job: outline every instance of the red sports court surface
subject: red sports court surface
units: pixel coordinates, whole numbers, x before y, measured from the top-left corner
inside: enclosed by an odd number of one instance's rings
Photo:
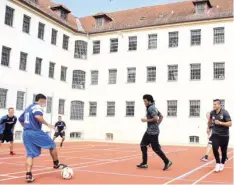
[[[213,171],[215,163],[212,156],[208,163],[200,162],[200,158],[204,155],[205,148],[196,147],[174,146],[164,146],[163,150],[167,155],[169,159],[173,162],[173,166],[167,171],[162,171],[163,165],[162,161],[149,149],[149,169],[137,169],[135,165],[141,163],[141,153],[139,145],[127,144],[103,143],[89,142],[65,143],[63,148],[58,148],[61,162],[66,164],[73,168],[75,174],[72,180],[63,180],[60,175],[60,170],[56,170],[52,169],[52,163],[48,151],[44,150],[42,156],[36,158],[34,167],[33,174],[36,179],[35,183],[38,184],[233,184],[233,149],[229,149],[228,156],[230,160],[226,163],[224,171],[215,174]],[[25,151],[22,144],[16,144],[15,147],[16,156],[8,156],[8,145],[3,145],[0,149],[0,161],[1,165],[0,172],[0,184],[25,184],[25,172],[24,167],[25,155]]]

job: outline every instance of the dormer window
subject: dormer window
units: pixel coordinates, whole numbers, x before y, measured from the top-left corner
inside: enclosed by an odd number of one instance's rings
[[[67,20],[67,17],[68,15],[71,11],[68,9],[63,5],[62,5],[58,4],[60,5],[55,5],[51,7],[52,10],[57,13],[60,18],[64,20]]]
[[[113,20],[106,14],[104,13],[99,13],[93,16],[95,18],[96,22],[96,27],[100,27],[109,22]]]
[[[38,0],[30,0],[30,2],[34,3],[32,4],[37,4],[38,2]]]
[[[210,1],[211,0],[195,0],[194,2],[193,0],[194,7],[195,5],[195,10],[196,14],[204,14],[212,7]]]

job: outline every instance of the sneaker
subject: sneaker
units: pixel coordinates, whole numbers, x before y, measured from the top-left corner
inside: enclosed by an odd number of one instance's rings
[[[52,166],[55,168],[53,169],[62,169],[67,167],[68,166],[63,164],[60,164]]]
[[[14,156],[12,155],[16,155],[16,152],[15,154],[12,150],[10,153],[10,155]]]
[[[204,162],[208,162],[208,158],[205,156],[200,159],[200,160]]]
[[[137,165],[137,168],[143,168],[141,169],[145,168],[144,169],[148,168],[148,165],[146,164],[140,163],[142,164]]]
[[[223,171],[224,169],[224,164],[220,164],[220,171]]]
[[[169,169],[172,164],[172,162],[170,161],[166,164],[165,165],[163,169],[163,171],[165,171]]]
[[[220,170],[220,165],[221,164],[217,163],[215,168],[215,172],[219,172]]]
[[[31,175],[26,175],[26,182],[30,183],[35,181],[35,178]]]

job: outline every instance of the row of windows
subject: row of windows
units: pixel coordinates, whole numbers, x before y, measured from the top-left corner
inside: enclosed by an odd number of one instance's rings
[[[72,88],[77,89],[84,89],[86,81],[86,72],[79,70],[74,70],[73,73]],[[221,80],[225,79],[225,62],[214,62],[213,65],[213,78]],[[200,62],[195,64],[190,64],[190,80],[201,80],[201,66]],[[10,60],[11,48],[4,46],[3,45],[2,50],[1,65],[6,66],[10,66]],[[178,81],[178,65],[176,64],[174,65],[168,65],[168,81]],[[156,82],[156,66],[147,66],[147,82]],[[27,67],[28,59],[28,54],[24,52],[21,52],[20,55],[19,70],[26,71]],[[127,69],[127,83],[136,83],[136,67],[131,67]],[[117,69],[109,69],[109,75],[108,84],[117,84]],[[42,63],[43,59],[36,57],[35,68],[35,74],[41,75],[42,71]],[[99,80],[99,71],[94,69],[91,73],[91,85],[97,85]],[[67,67],[61,65],[60,72],[60,81],[66,81],[67,75]],[[50,61],[49,66],[48,78],[54,78],[55,68],[56,64]]]
[[[84,116],[84,102],[80,101],[73,101],[71,102],[71,106],[70,119],[73,120],[83,120]],[[195,117],[199,117],[200,115],[200,100],[190,100],[190,111],[189,116]],[[177,100],[171,100],[167,101],[167,116],[171,117],[172,115],[173,117],[177,116]],[[23,110],[25,106],[24,107],[25,97],[25,92],[19,91],[17,93],[16,105],[16,109],[19,110]],[[126,104],[126,116],[132,116],[132,118],[135,114],[135,102],[133,101],[127,101]],[[7,96],[7,94],[8,90],[6,89],[0,88],[0,108],[6,108]],[[107,102],[107,108],[106,115],[109,116],[115,116],[115,109],[116,105],[114,101],[109,101],[111,102]],[[97,116],[97,102],[89,102],[89,116]],[[58,114],[65,114],[65,100],[63,99],[59,99],[58,108]],[[53,101],[52,97],[47,96],[47,106],[46,113],[52,113],[52,107]],[[225,100],[221,100],[221,104],[224,109],[225,107]],[[35,93],[33,96],[33,100],[35,100]]]
[[[87,59],[87,42],[78,39],[75,43],[74,58]],[[217,27],[213,29],[213,44],[225,44],[225,27]],[[200,46],[202,39],[201,29],[196,29],[194,30],[190,30],[190,46]],[[179,47],[179,34],[178,30],[173,32],[169,32],[168,35],[169,40],[168,41],[168,48],[175,48]],[[13,27],[14,9],[6,5],[5,20],[5,24]],[[148,34],[148,49],[154,49],[158,48],[158,34]],[[137,36],[128,36],[128,51],[136,51],[138,46]],[[30,33],[30,27],[31,17],[24,15],[23,22],[22,31],[26,33]],[[118,52],[119,42],[118,38],[111,38],[110,41],[110,53]],[[101,48],[101,41],[96,39],[93,43],[93,49],[92,54],[100,54]],[[38,27],[38,38],[43,40],[45,31],[45,24],[39,22]],[[51,44],[56,46],[57,42],[57,38],[58,32],[56,29],[52,29],[51,36]],[[63,43],[62,48],[68,51],[69,41],[69,36],[63,34]]]

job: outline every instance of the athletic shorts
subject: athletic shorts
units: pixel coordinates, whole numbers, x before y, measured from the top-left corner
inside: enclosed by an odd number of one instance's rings
[[[4,134],[0,134],[0,142],[3,143],[6,141],[7,142],[13,142],[14,140],[13,134],[3,133]]]
[[[56,137],[60,136],[61,138],[65,137],[65,132],[55,132],[54,137],[58,138]]]
[[[47,149],[51,150],[56,148],[56,146],[54,142],[46,133],[41,130],[24,130],[23,135],[23,141],[25,148],[27,152],[27,157],[29,157],[33,158],[39,156],[41,153],[41,149]]]

